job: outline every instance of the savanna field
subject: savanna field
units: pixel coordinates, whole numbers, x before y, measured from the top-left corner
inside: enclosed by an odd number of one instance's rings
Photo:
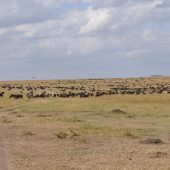
[[[0,166],[0,170],[84,170],[170,170],[170,77],[153,77],[151,78],[113,79],[66,80],[31,81],[0,82]]]

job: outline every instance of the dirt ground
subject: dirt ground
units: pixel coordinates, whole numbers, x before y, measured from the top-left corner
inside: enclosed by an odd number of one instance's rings
[[[170,117],[168,116],[155,118],[147,116],[148,117],[132,117],[125,115],[96,114],[89,112],[62,112],[39,114],[41,113],[20,113],[16,111],[9,111],[1,110],[0,137],[0,170],[170,170]],[[163,143],[141,143],[147,138],[160,139]],[[124,131],[124,127],[128,127],[132,131]],[[87,128],[87,121],[90,124]],[[70,128],[74,129],[73,133]],[[81,128],[85,126],[85,130]],[[90,126],[91,124],[96,126]]]
[[[4,132],[1,128],[0,131],[0,135],[1,133],[0,140],[0,170],[7,170],[7,166],[8,166],[6,161],[6,157],[5,153],[6,151],[5,150],[4,143],[3,139],[4,141],[3,134]]]

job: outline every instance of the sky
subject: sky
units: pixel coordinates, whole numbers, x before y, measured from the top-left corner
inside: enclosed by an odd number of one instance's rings
[[[132,77],[156,75],[170,75],[170,0],[4,0],[0,0],[0,80],[19,80],[30,79],[34,76],[38,79],[76,79],[81,78]]]

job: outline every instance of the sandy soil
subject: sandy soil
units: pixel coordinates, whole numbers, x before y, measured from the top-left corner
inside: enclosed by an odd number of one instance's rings
[[[170,170],[170,134],[161,131],[159,135],[158,135],[164,143],[160,144],[142,144],[140,140],[144,140],[147,136],[140,138],[123,138],[115,137],[93,136],[80,136],[73,138],[69,138],[59,139],[53,134],[58,126],[53,124],[36,124],[29,122],[29,124],[25,125],[26,121],[28,123],[28,116],[22,116],[24,117],[15,118],[15,123],[8,123],[0,126],[0,131],[1,135],[0,142],[0,160],[1,170],[22,170],[93,170]],[[35,135],[23,135],[23,130],[29,128]],[[146,124],[153,125],[148,123],[145,124],[141,123],[138,127],[146,126]],[[124,122],[120,120],[122,124]]]
[[[5,129],[4,128],[0,126],[0,170],[8,170],[8,165],[6,161],[6,152],[4,144],[4,141],[5,137],[4,139]]]
[[[149,145],[139,144],[139,140],[106,139],[100,138],[96,139],[92,137],[87,139],[85,143],[81,141],[70,140],[62,141],[64,140],[49,141],[45,140],[30,141],[26,140],[19,141],[15,144],[11,142],[10,144],[13,145],[11,152],[11,156],[12,164],[10,165],[10,169],[17,170],[56,170],[56,169],[63,170],[75,169],[76,170],[87,170],[85,169],[96,170],[102,169],[109,170],[119,170],[123,169],[128,170],[132,169],[137,170],[147,170],[151,169],[156,170],[169,170],[170,166],[170,154],[169,156],[170,150],[169,144],[157,145]],[[16,157],[20,157],[19,159]]]

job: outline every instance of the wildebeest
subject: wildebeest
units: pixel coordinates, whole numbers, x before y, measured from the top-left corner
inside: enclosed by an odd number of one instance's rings
[[[28,99],[35,98],[47,98],[53,95],[48,93],[46,93],[45,91],[40,94],[33,95],[33,92],[27,93],[26,95]]]
[[[11,94],[9,98],[19,99],[23,99],[23,95],[21,94]]]
[[[0,98],[1,96],[3,99],[4,93],[5,92],[1,92],[0,94]]]

